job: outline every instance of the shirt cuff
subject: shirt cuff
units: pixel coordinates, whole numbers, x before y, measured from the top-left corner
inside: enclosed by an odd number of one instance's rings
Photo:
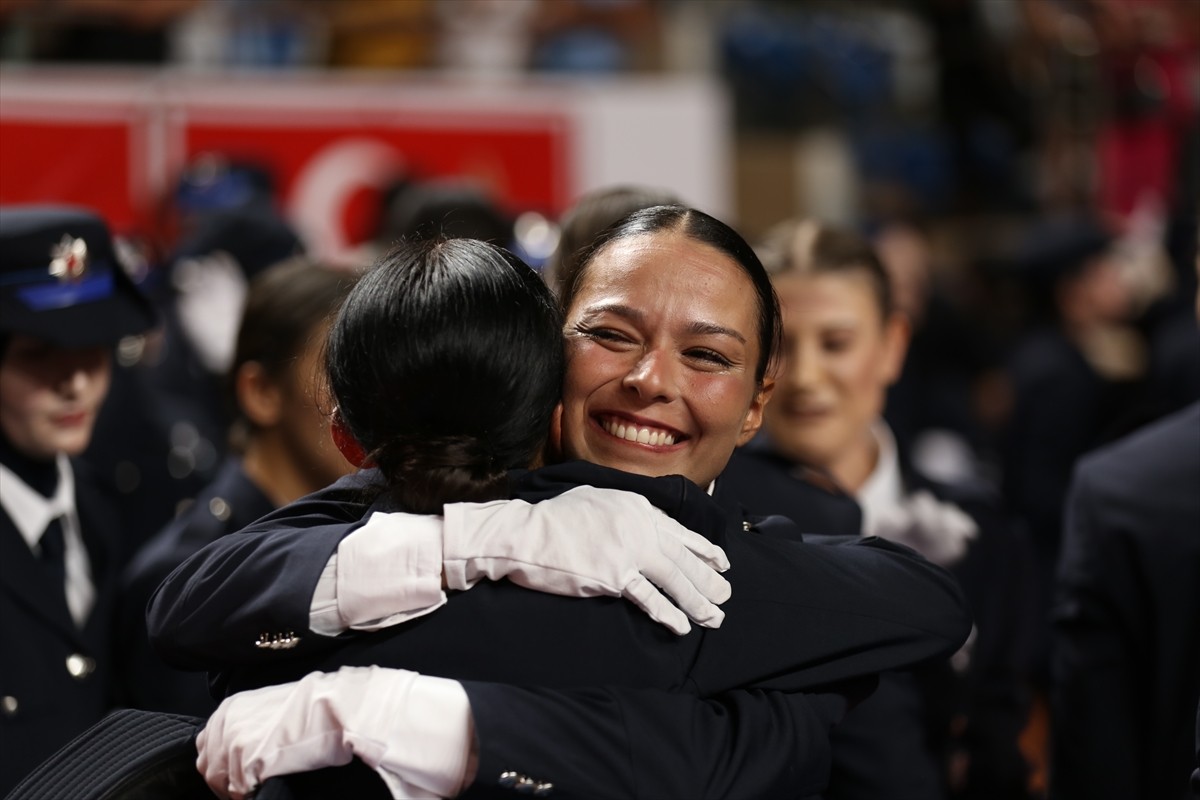
[[[442,518],[430,515],[396,514],[375,512],[365,525],[343,539],[330,563],[336,575],[336,603],[342,629],[375,630],[391,626],[428,614],[447,602],[442,586]],[[317,612],[318,598],[314,594],[312,610]]]

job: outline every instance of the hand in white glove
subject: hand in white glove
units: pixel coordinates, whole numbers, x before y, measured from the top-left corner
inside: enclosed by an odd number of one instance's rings
[[[518,500],[446,505],[443,550],[446,582],[450,589],[466,589],[482,578],[507,579],[527,588],[571,597],[620,596],[632,601],[651,617],[679,635],[689,632],[688,618],[706,627],[719,627],[725,615],[716,605],[730,598],[730,584],[717,573],[730,567],[723,550],[698,534],[688,530],[636,493],[584,486],[534,505]]]
[[[473,737],[469,704],[461,684],[408,671],[375,667],[345,667],[334,673],[312,673],[300,681],[234,694],[220,704],[197,739],[197,766],[211,789],[220,796],[243,800],[270,777],[347,764],[354,755],[378,771],[396,798],[433,798],[455,796],[462,787]]]

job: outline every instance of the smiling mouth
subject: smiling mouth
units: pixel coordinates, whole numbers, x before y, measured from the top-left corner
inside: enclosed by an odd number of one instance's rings
[[[624,420],[613,418],[600,418],[599,422],[601,427],[612,436],[626,441],[654,446],[667,446],[674,445],[677,439],[683,439],[681,435],[663,429],[645,426],[639,426]]]

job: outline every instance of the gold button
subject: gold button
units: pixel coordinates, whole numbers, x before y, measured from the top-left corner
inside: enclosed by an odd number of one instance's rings
[[[7,695],[0,699],[0,711],[2,711],[5,716],[11,717],[16,715],[19,705],[17,698]]]
[[[67,657],[66,662],[66,668],[69,674],[78,680],[82,680],[88,677],[95,669],[95,662],[92,658],[76,653]]]

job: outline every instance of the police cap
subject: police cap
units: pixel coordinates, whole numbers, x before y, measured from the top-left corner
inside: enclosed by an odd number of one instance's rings
[[[0,207],[0,336],[15,334],[29,335],[65,347],[84,347],[113,344],[124,337],[140,333],[155,325],[155,313],[117,261],[111,236],[104,221],[91,210],[69,206],[17,205]]]

